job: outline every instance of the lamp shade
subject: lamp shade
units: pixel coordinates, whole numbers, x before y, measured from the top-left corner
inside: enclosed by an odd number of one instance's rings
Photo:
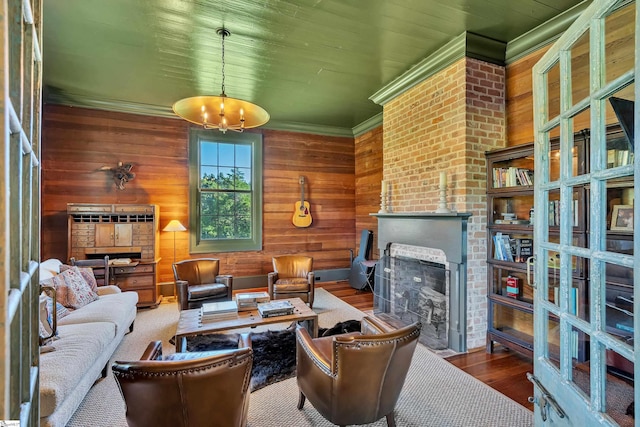
[[[186,231],[187,229],[180,222],[180,221],[173,219],[175,220],[171,220],[163,230],[164,231],[174,232],[179,231]]]

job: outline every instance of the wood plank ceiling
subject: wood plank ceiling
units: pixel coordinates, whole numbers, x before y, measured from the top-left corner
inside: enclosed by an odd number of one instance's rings
[[[233,33],[226,41],[226,92],[229,96],[248,100],[263,106],[270,114],[273,123],[299,123],[350,129],[382,111],[382,107],[369,100],[370,96],[465,30],[504,42],[509,42],[580,2],[576,0],[180,0],[57,0],[44,3],[44,78],[46,102],[66,105],[89,106],[110,110],[118,106],[160,115],[169,115],[172,103],[184,97],[207,94],[216,95],[221,92],[221,44],[215,30],[223,25]]]

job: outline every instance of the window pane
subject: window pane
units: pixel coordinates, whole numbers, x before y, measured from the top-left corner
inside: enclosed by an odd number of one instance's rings
[[[201,239],[215,239],[217,235],[215,227],[215,221],[214,217],[209,215],[210,216],[201,216]]]
[[[238,239],[246,239],[251,237],[251,217],[247,215],[237,217],[236,226],[236,234]]]
[[[231,190],[235,188],[234,181],[234,169],[231,167],[219,167],[218,184],[218,188],[227,190]]]
[[[589,84],[590,80],[589,71],[589,31],[586,31],[574,44],[571,48],[571,87],[572,105],[576,104],[585,98],[589,96]]]
[[[548,100],[547,105],[547,121],[549,121],[560,114],[560,68],[559,63],[556,63],[549,71],[547,75]],[[555,136],[552,132],[551,137]]]
[[[203,193],[201,197],[201,216],[209,216],[217,214],[217,208],[215,204],[215,193]]]
[[[251,151],[251,147],[248,145],[236,145],[236,156],[235,165],[238,167],[250,168],[252,159]]]
[[[236,172],[235,177],[235,186],[236,190],[244,190],[248,191],[251,190],[251,169],[247,168],[238,168],[234,171]]]
[[[218,167],[203,166],[201,169],[200,188],[203,189],[213,189],[217,188],[217,179],[216,181]]]
[[[605,28],[606,82],[609,82],[619,77],[629,70],[633,69],[635,60],[634,43],[634,22],[635,8],[634,4],[630,4],[606,17]]]
[[[234,204],[234,194],[227,192],[220,192],[216,194],[218,210],[217,214],[221,216],[233,216],[235,207]]]
[[[201,165],[218,165],[218,152],[217,154],[218,147],[218,143],[208,142],[202,142],[201,147]]]
[[[230,167],[234,166],[235,158],[234,154],[235,148],[233,144],[229,144],[219,143],[219,165],[222,166],[230,166]]]
[[[233,217],[227,216],[222,216],[222,215],[218,217],[218,224],[217,230],[218,234],[218,238],[223,239],[232,239],[234,236]]]

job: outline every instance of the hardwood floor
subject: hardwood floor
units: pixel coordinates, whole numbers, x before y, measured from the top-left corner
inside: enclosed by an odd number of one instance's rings
[[[474,350],[467,353],[448,357],[446,360],[491,387],[531,410],[533,410],[533,405],[527,401],[528,397],[533,395],[533,385],[526,378],[526,372],[533,372],[532,360],[497,344],[493,353],[489,355],[483,348]],[[366,291],[359,291],[350,287],[347,281],[329,282],[316,284],[345,302],[365,312],[373,310],[373,293]]]

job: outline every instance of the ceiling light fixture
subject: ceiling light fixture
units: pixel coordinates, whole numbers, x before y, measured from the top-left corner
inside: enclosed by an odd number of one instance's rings
[[[225,94],[225,38],[231,35],[227,29],[220,28],[215,31],[222,39],[222,93],[218,96],[200,96],[185,98],[174,103],[173,110],[177,115],[190,122],[204,127],[204,129],[218,129],[225,134],[227,130],[242,132],[246,129],[258,127],[268,122],[270,116],[262,107],[247,101],[229,97]]]

